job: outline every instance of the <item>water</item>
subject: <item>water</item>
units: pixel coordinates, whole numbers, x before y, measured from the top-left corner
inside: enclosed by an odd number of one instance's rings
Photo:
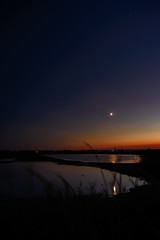
[[[101,193],[107,190],[109,195],[117,194],[120,192],[126,192],[135,185],[142,185],[147,183],[144,180],[113,172],[106,170],[100,170],[99,168],[82,166],[58,165],[54,163],[50,162],[11,162],[13,163],[0,164],[0,199],[11,199],[35,197],[42,197],[46,196],[46,191],[48,187],[52,184],[56,190],[63,192],[66,190],[63,180],[67,181],[67,183],[73,188],[76,193],[80,192],[84,194],[97,193]],[[46,184],[44,184],[44,180],[49,182]]]
[[[99,161],[101,162],[112,163],[136,163],[140,162],[140,157],[139,155],[131,154],[96,154],[98,155],[92,154],[49,154],[51,155],[46,155],[48,156],[57,158],[66,160],[79,161],[89,161],[93,162],[97,161],[96,155],[97,156]]]

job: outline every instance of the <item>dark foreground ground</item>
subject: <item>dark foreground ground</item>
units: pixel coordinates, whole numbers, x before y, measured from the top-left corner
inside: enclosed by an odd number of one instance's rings
[[[144,239],[148,238],[159,239],[160,235],[160,223],[159,219],[160,213],[160,197],[154,194],[149,187],[142,187],[144,188],[133,192],[113,197],[87,196],[79,196],[70,198],[44,199],[16,200],[0,201],[0,218],[1,236],[4,236],[4,239],[66,239],[107,239]]]

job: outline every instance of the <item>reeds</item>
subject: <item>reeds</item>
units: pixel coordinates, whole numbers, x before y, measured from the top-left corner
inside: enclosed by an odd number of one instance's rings
[[[108,195],[108,189],[106,180],[103,172],[102,168],[99,168],[101,173],[104,184],[104,186],[103,190],[106,195]],[[91,150],[95,150],[94,149],[89,143],[85,142],[86,146],[88,146]],[[97,162],[100,162],[97,154],[95,154],[95,159],[96,157]]]

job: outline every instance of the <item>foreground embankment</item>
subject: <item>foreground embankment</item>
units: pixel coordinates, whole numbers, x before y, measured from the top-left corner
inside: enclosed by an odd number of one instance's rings
[[[42,199],[10,200],[0,202],[0,217],[1,235],[6,238],[25,239],[67,239],[99,239],[103,238],[116,239],[143,239],[149,237],[160,237],[159,224],[160,204],[159,206],[160,197],[154,197],[147,186],[139,191],[134,191],[129,194],[124,194],[110,198],[111,197],[101,197],[97,195],[69,197],[68,198]]]

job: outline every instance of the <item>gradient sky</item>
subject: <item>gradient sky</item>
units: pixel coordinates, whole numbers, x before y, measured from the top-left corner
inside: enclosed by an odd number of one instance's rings
[[[122,147],[160,147],[160,1],[149,1],[59,1],[33,1],[17,1],[11,4],[6,2],[0,7],[1,51],[1,69],[0,73],[1,83],[0,104],[1,108],[0,129],[1,134],[0,141],[0,149],[86,149],[85,140],[95,148]],[[115,112],[114,117],[109,118],[109,112]]]

